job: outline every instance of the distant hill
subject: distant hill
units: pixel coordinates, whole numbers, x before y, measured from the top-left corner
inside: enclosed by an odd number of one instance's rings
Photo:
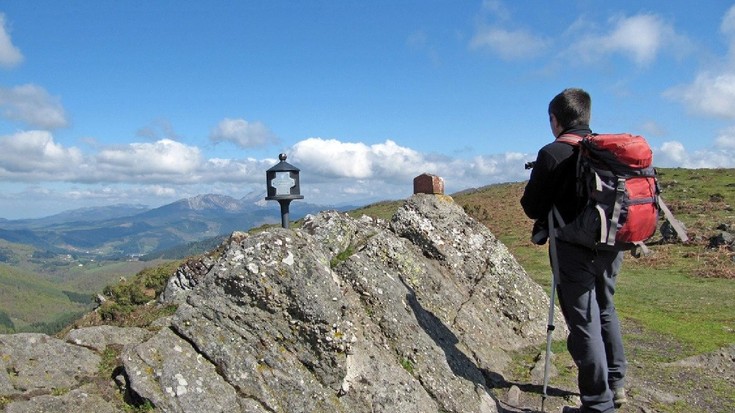
[[[42,228],[54,225],[79,221],[106,220],[134,215],[151,209],[144,205],[117,204],[108,206],[80,208],[63,212],[43,218],[14,220],[0,219],[0,227],[7,229],[15,229]]]
[[[280,222],[280,211],[277,203],[266,203],[263,196],[250,194],[242,199],[237,199],[223,195],[206,194],[184,199],[153,209],[138,205],[121,205],[78,209],[39,219],[0,220],[0,239],[15,243],[31,245],[37,249],[60,253],[82,254],[107,258],[138,256],[171,249],[183,245],[227,234],[237,230],[247,231],[252,227]],[[295,220],[330,207],[297,201],[290,204],[290,218]]]

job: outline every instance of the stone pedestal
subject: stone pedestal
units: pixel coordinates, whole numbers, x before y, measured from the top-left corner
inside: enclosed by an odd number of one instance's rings
[[[416,177],[413,182],[414,188],[414,194],[422,193],[427,194],[444,195],[444,182],[442,178],[438,176],[426,173],[425,173]]]

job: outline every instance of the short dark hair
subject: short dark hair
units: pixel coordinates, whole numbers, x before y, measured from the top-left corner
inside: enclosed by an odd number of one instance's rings
[[[591,98],[589,94],[582,89],[576,88],[567,88],[553,98],[549,104],[548,113],[556,117],[558,123],[564,129],[581,126],[588,126],[590,121],[591,109]]]

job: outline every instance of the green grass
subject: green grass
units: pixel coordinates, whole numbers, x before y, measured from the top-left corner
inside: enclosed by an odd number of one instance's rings
[[[333,268],[337,266],[340,263],[346,260],[352,255],[354,254],[354,248],[349,246],[346,250],[341,252],[334,257],[330,262],[330,267]]]
[[[410,374],[413,374],[414,370],[414,364],[410,359],[406,358],[401,358],[400,363],[403,368]]]
[[[53,334],[93,308],[91,297],[100,292],[108,285],[118,282],[122,277],[129,278],[146,268],[156,268],[169,261],[159,260],[149,262],[129,261],[100,261],[36,251],[33,247],[0,240],[0,249],[6,262],[0,262],[0,333],[29,332],[39,332]]]
[[[365,215],[386,220],[390,220],[397,209],[401,205],[403,201],[384,201],[376,203],[347,212],[349,215],[355,218]]]
[[[655,332],[674,337],[689,350],[687,355],[709,352],[735,342],[735,303],[732,299],[735,295],[735,282],[730,279],[705,279],[693,277],[674,269],[654,270],[634,268],[623,272],[619,278],[616,299],[617,309],[622,319],[634,321]]]
[[[62,329],[71,322],[92,309],[92,300],[82,302],[75,298],[83,296],[91,296],[102,291],[106,285],[117,283],[121,277],[132,278],[144,265],[153,266],[150,270],[155,272],[159,268],[171,268],[159,263],[114,263],[107,268],[94,268],[94,272],[82,274],[76,283],[57,283],[41,277],[31,270],[0,264],[0,312],[11,319],[13,328],[9,328],[5,322],[0,325],[0,333],[27,332],[39,332],[52,334]],[[91,286],[85,284],[84,280],[90,280]]]
[[[55,328],[60,328],[74,318],[91,308],[87,305],[71,301],[67,295],[57,286],[50,282],[23,271],[0,263],[0,301],[3,313],[12,320],[14,331],[4,331],[8,332],[27,331],[44,332],[49,333]]]
[[[121,346],[107,346],[104,350],[101,356],[101,360],[99,366],[98,365],[99,372],[102,377],[112,377],[113,372],[115,368],[122,364],[119,359],[120,354],[122,350]]]

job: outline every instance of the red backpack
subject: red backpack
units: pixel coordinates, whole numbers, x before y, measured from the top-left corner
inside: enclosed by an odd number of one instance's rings
[[[577,191],[579,196],[588,199],[584,209],[573,221],[565,225],[557,213],[556,218],[562,226],[557,231],[558,238],[592,248],[627,250],[640,246],[646,251],[643,242],[652,237],[658,225],[659,211],[663,211],[683,241],[687,240],[684,230],[673,217],[661,198],[655,170],[652,165],[652,150],[642,136],[623,134],[592,134],[582,138],[576,135],[562,135],[556,140],[579,147],[577,167]]]

